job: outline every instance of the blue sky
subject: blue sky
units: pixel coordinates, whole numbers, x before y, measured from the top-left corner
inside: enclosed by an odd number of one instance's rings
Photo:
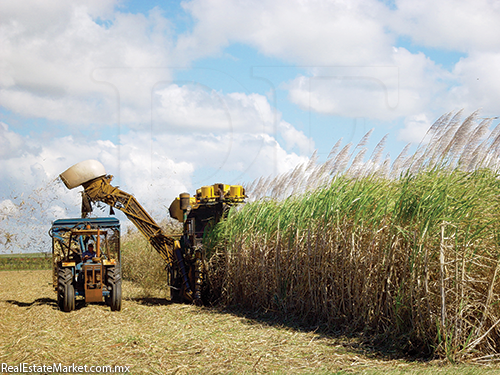
[[[500,6],[497,2],[453,0],[393,1],[364,0],[342,1],[264,1],[194,0],[181,2],[93,0],[74,1],[56,0],[48,2],[7,0],[0,4],[0,242],[0,252],[12,250],[14,239],[25,244],[29,231],[16,229],[29,222],[33,228],[44,231],[54,218],[79,216],[79,190],[67,191],[56,177],[71,165],[86,159],[99,159],[121,188],[135,195],[154,217],[165,218],[169,203],[179,193],[217,182],[248,183],[260,177],[284,173],[309,160],[315,149],[323,162],[339,138],[355,144],[372,128],[369,150],[388,134],[385,152],[394,160],[407,143],[418,144],[431,124],[445,113],[463,109],[464,117],[480,108],[482,117],[499,116],[500,88]]]

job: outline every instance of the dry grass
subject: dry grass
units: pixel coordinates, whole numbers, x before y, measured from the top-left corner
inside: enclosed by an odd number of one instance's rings
[[[377,143],[367,161],[365,157],[368,151],[366,147],[373,130],[369,131],[354,148],[352,142],[342,147],[342,138],[335,144],[324,163],[319,163],[316,151],[307,163],[296,166],[293,170],[274,177],[263,177],[248,184],[246,190],[250,201],[271,198],[281,200],[290,196],[312,191],[329,184],[339,176],[346,176],[351,178],[376,177],[391,179],[396,179],[408,172],[413,173],[438,167],[442,167],[470,172],[483,168],[498,169],[500,158],[500,123],[490,130],[493,118],[479,118],[479,111],[474,112],[462,121],[463,110],[455,113],[451,112],[442,116],[432,125],[427,134],[413,154],[407,155],[412,145],[408,144],[392,162],[389,154],[383,155],[387,136]]]
[[[168,273],[166,270],[166,264],[161,256],[138,230],[131,229],[126,234],[122,235],[121,243],[122,263],[122,275],[125,280],[132,281],[141,291],[143,297],[151,297],[152,295],[164,297],[169,297]],[[165,220],[160,223],[163,233],[174,238],[179,237],[182,233],[182,224],[172,220]]]
[[[128,365],[133,374],[228,374],[288,373],[388,374],[456,374],[495,374],[500,368],[477,366],[443,366],[438,362],[421,364],[382,358],[356,347],[360,341],[343,337],[326,337],[313,332],[305,332],[216,310],[187,305],[171,304],[163,299],[142,299],[140,290],[129,282],[125,282],[123,308],[122,312],[111,312],[107,306],[96,304],[78,307],[69,314],[57,310],[51,283],[51,271],[2,271],[0,275],[0,363],[15,365],[22,363],[44,365],[55,363],[85,365]]]
[[[132,231],[126,234],[122,240],[122,273],[123,279],[133,282],[140,290],[143,297],[150,297],[159,293],[162,297],[169,297],[168,274],[165,268],[165,262],[157,251],[155,251],[144,236],[139,231]]]

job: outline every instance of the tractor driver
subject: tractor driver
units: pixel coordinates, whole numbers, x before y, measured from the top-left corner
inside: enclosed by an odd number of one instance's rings
[[[86,250],[82,255],[83,255],[83,260],[84,262],[95,257],[96,255],[96,253],[94,251],[94,245],[91,243],[90,243],[87,248],[87,252]]]

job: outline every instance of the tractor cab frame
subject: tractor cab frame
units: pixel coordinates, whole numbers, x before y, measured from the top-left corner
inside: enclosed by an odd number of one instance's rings
[[[120,224],[116,218],[79,218],[77,219],[62,219],[54,221],[50,233],[52,240],[53,270],[53,286],[57,295],[58,305],[61,310],[68,312],[74,309],[77,299],[83,299],[87,303],[100,302],[105,301],[113,311],[121,309]],[[84,254],[91,242],[95,247],[95,256],[86,260]]]

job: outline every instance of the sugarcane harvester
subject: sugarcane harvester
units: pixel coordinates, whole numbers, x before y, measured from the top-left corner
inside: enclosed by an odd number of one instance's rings
[[[197,190],[196,196],[192,197],[187,193],[183,193],[172,202],[169,211],[171,216],[184,224],[181,239],[176,239],[163,233],[161,228],[133,196],[111,185],[113,175],[107,175],[103,165],[95,160],[87,160],[74,165],[59,176],[69,190],[79,186],[84,188],[82,194],[82,218],[92,211],[92,203],[102,202],[123,212],[145,237],[154,249],[158,252],[165,262],[169,277],[170,290],[172,300],[179,302],[191,302],[201,305],[204,287],[207,285],[204,254],[202,240],[206,230],[223,218],[232,205],[243,203],[246,196],[242,186],[234,185],[217,184],[210,186],[205,186]]]

